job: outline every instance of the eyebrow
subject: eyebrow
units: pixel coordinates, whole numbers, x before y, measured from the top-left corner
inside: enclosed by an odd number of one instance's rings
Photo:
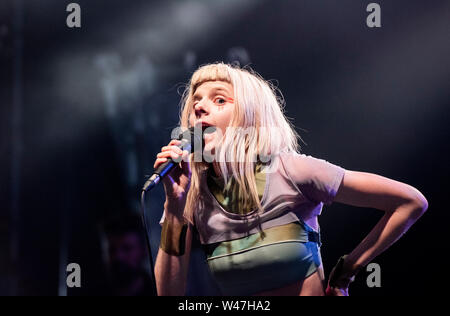
[[[211,93],[223,92],[228,95],[229,93],[228,91],[223,88],[213,88],[211,92],[209,93],[213,94]],[[200,98],[200,97],[196,92],[193,96],[193,100],[196,100]]]

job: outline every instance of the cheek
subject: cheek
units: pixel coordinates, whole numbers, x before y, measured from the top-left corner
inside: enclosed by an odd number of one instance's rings
[[[191,113],[189,117],[189,121],[188,119],[189,126],[194,126],[196,119],[195,121],[195,116]]]
[[[231,121],[232,117],[233,109],[231,108],[232,109],[223,110],[222,114],[221,112],[219,118],[217,121],[219,127],[221,128],[223,133],[225,133],[226,129],[229,125]]]

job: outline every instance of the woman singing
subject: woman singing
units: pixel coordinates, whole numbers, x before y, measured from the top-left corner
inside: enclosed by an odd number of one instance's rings
[[[196,127],[213,130],[204,134],[205,147],[201,159],[194,159],[196,155],[180,150],[178,140],[172,140],[157,156],[154,166],[156,168],[170,157],[181,162],[163,181],[166,194],[162,224],[161,242],[155,266],[158,295],[184,295],[193,233],[197,234],[205,251],[209,268],[224,295],[348,295],[348,288],[357,272],[398,240],[427,209],[428,203],[424,196],[412,186],[374,174],[348,170],[323,160],[299,152],[298,135],[284,114],[282,100],[276,96],[276,89],[253,71],[221,63],[201,66],[193,75],[182,99],[180,124],[182,128]],[[328,205],[336,202],[362,207],[374,208],[384,211],[384,216],[353,251],[341,258],[331,272],[326,289],[320,250],[321,245],[318,218],[324,204]]]

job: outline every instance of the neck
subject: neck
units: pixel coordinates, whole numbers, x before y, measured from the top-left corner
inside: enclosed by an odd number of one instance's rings
[[[218,177],[222,177],[222,173],[221,172],[219,163],[218,163],[214,161],[213,163],[212,161],[212,165],[216,176]],[[255,165],[255,169],[259,163],[260,164],[258,161]],[[230,164],[229,166],[228,164],[228,168],[231,168]]]

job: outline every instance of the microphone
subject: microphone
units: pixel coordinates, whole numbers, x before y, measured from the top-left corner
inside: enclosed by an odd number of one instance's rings
[[[191,153],[193,148],[203,148],[203,141],[202,132],[201,128],[192,127],[187,130],[179,135],[177,139],[181,140],[181,144],[177,146],[184,151]],[[151,177],[147,180],[142,189],[143,192],[146,192],[154,188],[172,169],[178,165],[178,163],[174,162],[172,158],[168,158],[166,162],[162,164],[156,169]],[[202,146],[198,147],[200,143]]]

